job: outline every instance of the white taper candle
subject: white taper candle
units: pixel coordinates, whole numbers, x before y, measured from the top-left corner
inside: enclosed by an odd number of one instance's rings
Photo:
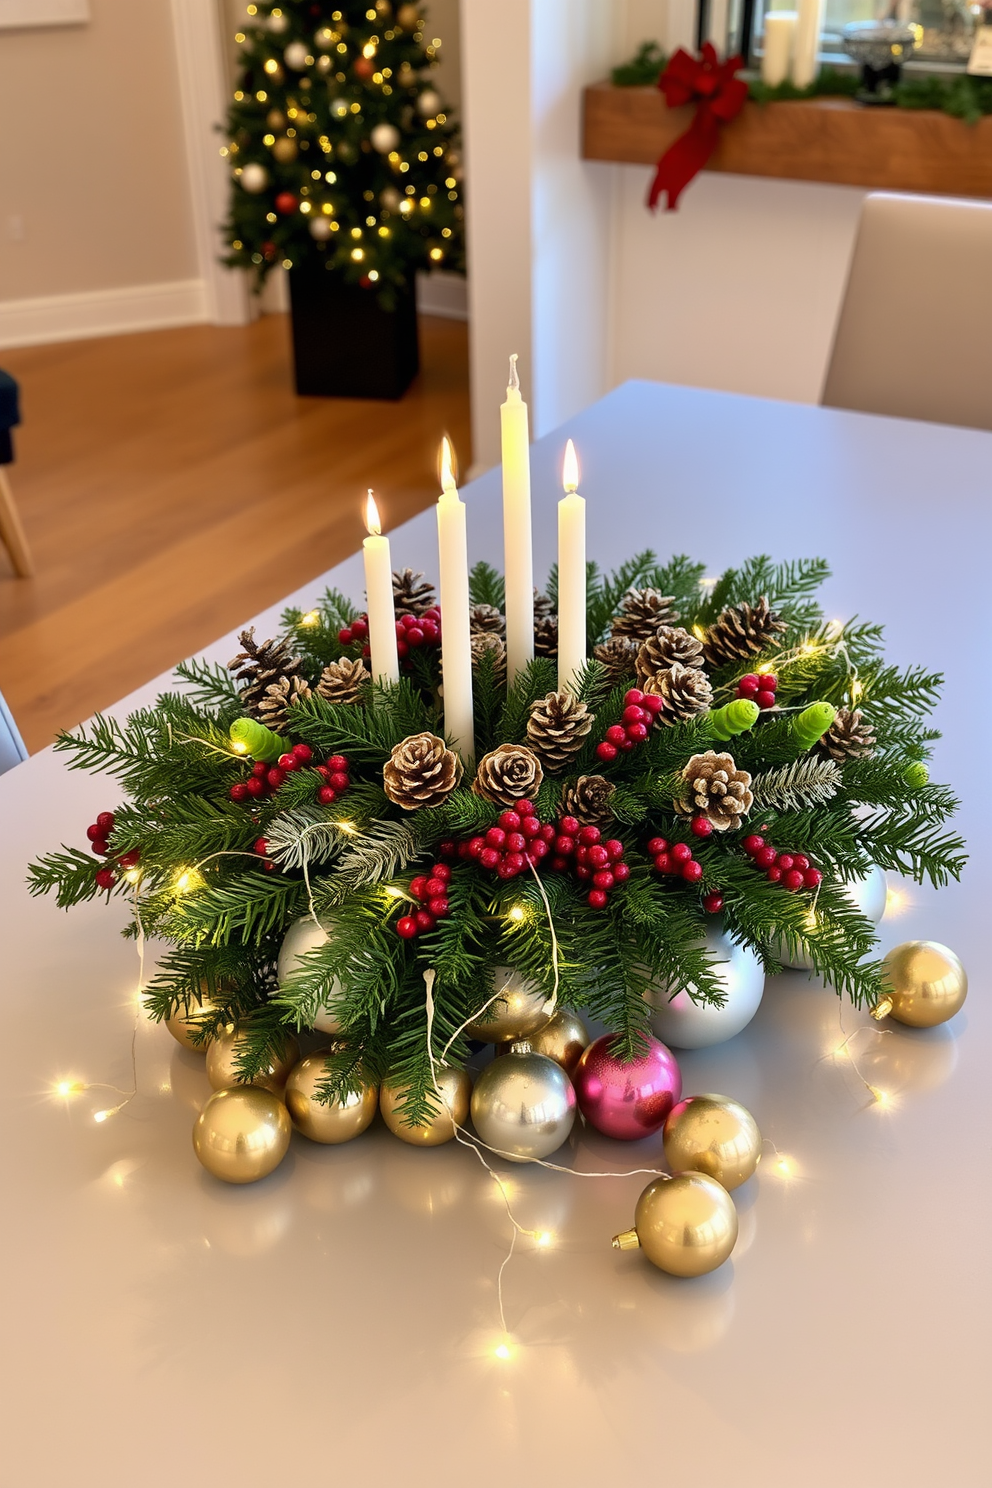
[[[566,494],[558,506],[558,686],[560,691],[574,691],[577,677],[586,663],[586,527],[585,500],[577,494],[578,468],[573,442],[569,440],[566,447],[563,469],[563,484]]]
[[[516,365],[517,355],[510,357],[510,375],[505,402],[501,406],[501,429],[507,669],[510,684],[534,657],[533,561],[528,408],[521,395]]]
[[[453,473],[450,445],[446,437],[441,445],[442,494],[437,505],[444,718],[445,731],[465,763],[474,758],[474,726],[466,515],[465,505],[459,497]]]
[[[371,672],[376,682],[396,684],[399,679],[399,671],[390,549],[389,540],[381,534],[381,522],[373,494],[369,489],[366,504],[365,525],[370,535],[363,541],[363,549],[367,602]]]

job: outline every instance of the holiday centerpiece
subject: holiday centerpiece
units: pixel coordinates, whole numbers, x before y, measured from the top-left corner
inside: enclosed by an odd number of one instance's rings
[[[344,1142],[366,1129],[379,1103],[390,1131],[421,1146],[463,1137],[470,1112],[477,1144],[505,1158],[544,1161],[566,1140],[577,1114],[620,1141],[660,1131],[679,1158],[679,1187],[660,1175],[642,1197],[636,1229],[619,1236],[682,1275],[720,1263],[737,1233],[728,1191],[752,1171],[760,1149],[749,1113],[722,1097],[683,1099],[675,1049],[731,1038],[758,1009],[765,972],[802,960],[855,1005],[920,1024],[949,1017],[964,999],[965,977],[952,953],[926,942],[874,960],[879,869],[941,884],[961,873],[964,845],[945,826],[955,798],[927,776],[939,675],[886,663],[877,624],[826,620],[815,596],[828,571],[824,561],[752,558],[712,581],[692,558],[640,552],[609,576],[585,561],[584,504],[570,447],[559,514],[559,561],[542,594],[532,588],[526,413],[514,376],[503,411],[506,574],[465,562],[465,511],[447,465],[438,509],[441,601],[424,575],[397,571],[369,502],[365,609],[332,590],[308,613],[288,609],[273,640],[246,631],[228,668],[193,661],[178,668],[178,686],[122,723],[104,718],[56,742],[74,766],[113,775],[127,799],[88,828],[92,854],[70,846],[35,863],[30,886],[68,906],[103,893],[130,901],[130,934],[171,943],[145,993],[145,1007],[188,1046],[205,1050],[213,1095],[196,1124],[195,1149],[210,1171],[237,1183],[264,1176],[284,1155],[293,1126],[317,1142]],[[496,1044],[501,1053],[471,1081],[473,1040]],[[672,1260],[693,1215],[703,1244]],[[607,1030],[590,1043],[585,1018]]]
[[[439,59],[440,39],[426,35],[423,8],[412,4],[283,0],[281,5],[250,4],[238,35],[239,69],[228,121],[228,142],[222,149],[233,167],[227,263],[249,269],[259,287],[270,270],[281,265],[289,272],[297,391],[307,394],[394,398],[401,395],[418,370],[415,271],[463,268],[463,216],[458,131],[431,77]]]

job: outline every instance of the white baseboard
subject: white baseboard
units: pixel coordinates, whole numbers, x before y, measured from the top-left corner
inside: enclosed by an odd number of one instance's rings
[[[463,275],[441,271],[435,271],[429,274],[417,273],[417,305],[419,313],[461,320],[468,320],[467,283]]]
[[[206,287],[201,279],[186,280],[18,300],[0,300],[0,349],[120,334],[203,322],[208,319]]]

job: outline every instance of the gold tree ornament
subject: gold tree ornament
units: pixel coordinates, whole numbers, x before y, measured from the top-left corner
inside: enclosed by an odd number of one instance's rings
[[[273,1171],[286,1155],[292,1132],[292,1124],[284,1104],[269,1091],[253,1087],[243,1086],[215,1092],[208,1100],[194,1125],[192,1136],[194,1151],[201,1164],[214,1176],[228,1183],[243,1184],[258,1181]]]
[[[884,957],[882,977],[886,992],[871,1011],[876,1021],[888,1016],[906,1025],[918,1028],[928,1028],[946,1022],[960,1010],[967,996],[968,980],[964,967],[953,951],[938,942],[917,940],[899,944]]]
[[[526,731],[527,742],[541,760],[545,768],[554,773],[564,768],[580,750],[596,718],[584,703],[567,693],[550,692],[542,699],[538,699],[532,704]]]
[[[762,1138],[755,1119],[744,1106],[730,1098],[720,1095],[700,1095],[681,1100],[670,1112],[663,1129],[665,1157],[672,1170],[677,1172],[692,1171],[700,1172],[714,1179],[730,1192],[752,1176],[760,1159]]]
[[[717,667],[727,663],[744,660],[778,644],[778,636],[787,629],[785,622],[770,607],[767,597],[762,596],[753,604],[745,603],[725,609],[706,633],[703,644],[705,659],[709,666]]]
[[[412,1125],[408,1123],[402,1108],[408,1087],[384,1083],[380,1091],[379,1103],[384,1122],[392,1133],[403,1141],[415,1146],[438,1146],[454,1139],[457,1128],[464,1126],[468,1118],[472,1088],[471,1078],[465,1070],[452,1067],[437,1070],[435,1077],[441,1092],[441,1102],[433,1090],[428,1090],[434,1113],[425,1120]]]
[[[523,1162],[547,1157],[567,1140],[575,1120],[576,1098],[572,1084],[562,1067],[552,1059],[529,1050],[510,1053],[484,1067],[477,1079],[471,1099],[471,1115],[477,1134],[488,1147],[511,1160]]]
[[[281,1097],[290,1071],[300,1056],[300,1045],[294,1036],[286,1035],[280,1054],[271,1056],[265,1068],[249,1082],[239,1081],[238,1058],[243,1050],[245,1035],[230,1024],[212,1040],[207,1048],[206,1071],[208,1079],[216,1091],[239,1086],[261,1088]]]
[[[503,744],[486,754],[479,762],[472,788],[474,793],[484,799],[507,808],[512,807],[518,800],[533,799],[543,782],[544,774],[540,759],[531,749],[523,745]]]
[[[385,793],[393,803],[408,811],[439,805],[458,786],[463,774],[463,765],[458,755],[447,747],[443,739],[427,731],[407,738],[393,748],[390,759],[382,769]]]
[[[574,817],[583,825],[607,826],[615,817],[610,802],[616,791],[616,786],[601,775],[584,775],[565,785],[562,792],[562,815]]]
[[[362,659],[343,657],[325,666],[315,690],[319,696],[332,705],[351,705],[357,703],[370,680],[370,674]]]
[[[664,708],[659,718],[662,723],[668,725],[686,720],[709,710],[713,699],[712,687],[704,671],[675,663],[671,666],[642,681],[643,691],[663,697]]]
[[[532,1051],[552,1059],[563,1068],[568,1075],[572,1076],[585,1049],[590,1041],[589,1031],[582,1019],[570,1009],[559,1009],[545,1026],[528,1035],[526,1041]]]
[[[677,811],[684,816],[703,815],[718,832],[738,828],[754,802],[750,788],[751,778],[747,771],[738,770],[732,755],[709,750],[692,756],[682,772],[684,787],[683,796],[674,803]]]
[[[201,1038],[199,1042],[194,1042],[194,1035],[200,1035],[206,1029],[213,1030],[216,1018],[220,1011],[220,1006],[201,991],[199,1001],[192,1000],[185,1006],[180,1004],[175,1011],[166,1021],[166,1027],[179,1044],[195,1053],[206,1054],[209,1040]]]
[[[285,1103],[295,1128],[312,1141],[330,1145],[343,1144],[364,1132],[373,1120],[378,1104],[378,1089],[374,1083],[364,1082],[359,1090],[329,1102],[318,1100],[317,1089],[325,1077],[328,1057],[334,1050],[327,1048],[318,1051],[297,1063],[290,1073],[285,1086]]]
[[[727,1191],[714,1179],[698,1172],[686,1172],[667,1178],[659,1177],[646,1187],[637,1202],[633,1228],[613,1237],[613,1248],[624,1250],[641,1248],[654,1265],[671,1275],[682,1277],[696,1277],[715,1270],[730,1256],[737,1239],[738,1219],[734,1203]]]

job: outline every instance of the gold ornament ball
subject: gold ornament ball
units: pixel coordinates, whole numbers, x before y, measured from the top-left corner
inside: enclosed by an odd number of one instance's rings
[[[316,1099],[317,1088],[324,1076],[329,1049],[323,1049],[300,1061],[291,1071],[285,1087],[285,1102],[295,1128],[309,1139],[324,1144],[340,1144],[350,1141],[365,1131],[374,1118],[378,1103],[378,1088],[372,1083],[340,1100],[324,1103]]]
[[[254,1087],[243,1086],[215,1092],[207,1101],[194,1126],[192,1136],[194,1150],[199,1161],[214,1176],[228,1183],[244,1184],[257,1181],[272,1172],[284,1158],[290,1142],[292,1124],[285,1107],[270,1091]]]
[[[203,1042],[197,1044],[193,1042],[193,1033],[198,1032],[203,1023],[219,1011],[218,1005],[206,996],[201,996],[199,1003],[191,1001],[184,1013],[181,1007],[166,1021],[166,1027],[179,1044],[195,1053],[203,1054],[207,1052],[208,1044]]]
[[[545,1026],[527,1037],[526,1041],[532,1051],[552,1059],[564,1069],[568,1075],[572,1076],[583,1052],[590,1042],[588,1030],[580,1017],[569,1009],[559,1009]]]
[[[761,1134],[753,1117],[745,1107],[728,1097],[713,1094],[689,1097],[674,1106],[664,1124],[663,1137],[666,1160],[675,1172],[696,1171],[714,1179],[728,1191],[736,1188],[752,1176],[759,1162],[761,1151]]]
[[[649,1261],[666,1273],[681,1277],[696,1277],[715,1270],[730,1256],[738,1235],[738,1220],[734,1203],[727,1191],[715,1180],[697,1171],[654,1180],[641,1194],[635,1209],[634,1228],[614,1237],[613,1246],[619,1249],[642,1248]]]
[[[511,1160],[523,1162],[547,1157],[566,1141],[575,1122],[576,1096],[569,1078],[559,1065],[548,1057],[531,1052],[515,1051],[494,1060],[481,1071],[476,1081],[471,1100],[471,1115],[477,1134],[486,1146]]]
[[[276,139],[271,148],[274,158],[281,163],[289,163],[296,159],[298,152],[298,146],[296,140],[281,136]]]
[[[531,1036],[550,1022],[553,1015],[548,997],[544,990],[509,967],[497,966],[494,971],[493,992],[501,994],[478,1017],[466,1025],[465,1032],[469,1038],[492,1043],[505,1043]]]
[[[448,1067],[437,1072],[436,1079],[441,1091],[443,1107],[426,1121],[412,1126],[405,1121],[401,1106],[407,1087],[385,1084],[381,1088],[379,1102],[384,1121],[391,1132],[402,1140],[416,1146],[437,1146],[454,1139],[456,1128],[464,1125],[468,1118],[472,1087],[471,1079],[466,1070]]]
[[[229,1025],[224,1031],[212,1040],[207,1050],[206,1067],[207,1076],[215,1091],[243,1085],[239,1079],[236,1064],[240,1035],[237,1029]],[[250,1086],[266,1089],[281,1098],[289,1072],[300,1056],[299,1044],[295,1037],[287,1035],[281,1056],[273,1056],[265,1069],[250,1082]]]
[[[967,975],[958,957],[947,946],[931,941],[910,941],[897,946],[883,960],[883,980],[887,990],[871,1013],[876,1020],[889,1016],[910,1027],[927,1028],[944,1023],[959,1011],[965,1000],[968,988]]]

